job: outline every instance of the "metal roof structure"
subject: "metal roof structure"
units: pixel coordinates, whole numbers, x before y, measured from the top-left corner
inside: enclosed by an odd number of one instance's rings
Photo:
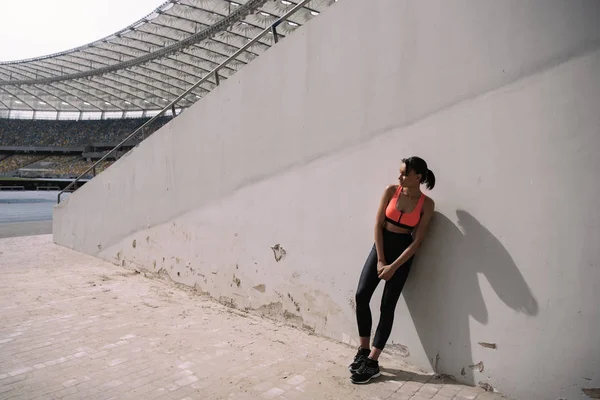
[[[119,118],[130,116],[145,116],[161,109],[170,101],[180,95],[280,17],[298,4],[300,0],[168,0],[150,14],[131,25],[105,38],[64,52],[18,61],[0,62],[0,117],[52,119],[78,119]],[[338,0],[312,0],[277,28],[278,38],[285,37]],[[225,80],[274,44],[273,35],[265,35],[220,71],[220,79]],[[186,108],[215,88],[217,83],[212,77],[196,88],[179,103],[177,107]]]

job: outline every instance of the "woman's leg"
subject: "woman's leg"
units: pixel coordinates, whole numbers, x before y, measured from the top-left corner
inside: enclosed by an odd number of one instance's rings
[[[377,273],[377,254],[375,246],[373,246],[366,260],[361,273],[355,298],[356,304],[356,314],[361,348],[370,349],[370,337],[372,325],[372,318],[369,304],[372,296],[380,280]]]
[[[373,349],[370,355],[370,358],[377,360],[381,352],[384,348],[391,333],[394,319],[395,309],[403,288],[410,272],[412,261],[412,257],[397,270],[393,276],[385,285],[380,308],[380,318],[373,342]]]
[[[360,366],[353,374],[351,379],[353,383],[358,384],[367,383],[372,379],[378,377],[381,373],[378,362],[378,358],[391,332],[395,308],[410,269],[412,258],[411,258],[395,272],[391,279],[386,282],[382,296],[380,320],[376,331],[372,349],[369,355]],[[393,262],[406,248],[412,240],[412,237],[407,235],[398,235],[384,231],[384,244],[385,258],[388,263]]]

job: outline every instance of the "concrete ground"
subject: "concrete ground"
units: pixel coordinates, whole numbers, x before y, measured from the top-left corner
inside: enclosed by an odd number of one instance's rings
[[[380,358],[384,375],[367,385],[352,385],[347,367],[356,349],[272,321],[231,309],[195,292],[155,276],[148,276],[54,245],[50,235],[0,239],[0,399],[145,399],[340,399],[433,400],[498,399],[501,395],[433,378],[385,354]]]

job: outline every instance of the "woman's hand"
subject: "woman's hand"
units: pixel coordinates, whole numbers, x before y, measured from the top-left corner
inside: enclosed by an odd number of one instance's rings
[[[390,280],[393,276],[396,270],[392,268],[391,265],[385,265],[380,271],[378,267],[378,277],[386,281]]]
[[[377,270],[378,276],[386,265],[386,262],[382,260],[379,260],[377,264]]]

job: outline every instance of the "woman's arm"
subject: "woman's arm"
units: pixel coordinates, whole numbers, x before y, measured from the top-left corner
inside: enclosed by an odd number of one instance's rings
[[[386,187],[386,188],[381,198],[379,206],[376,217],[376,222],[374,228],[374,239],[377,253],[378,263],[382,263],[383,265],[387,265],[387,261],[385,259],[383,245],[383,236],[382,232],[385,222],[385,211],[389,202],[391,198],[394,194],[397,189],[395,185],[390,185]]]
[[[433,200],[427,197],[423,207],[423,213],[415,233],[414,240],[394,262],[390,264],[391,270],[395,272],[399,268],[409,259],[414,255],[425,239],[429,224],[433,215],[435,204]]]

